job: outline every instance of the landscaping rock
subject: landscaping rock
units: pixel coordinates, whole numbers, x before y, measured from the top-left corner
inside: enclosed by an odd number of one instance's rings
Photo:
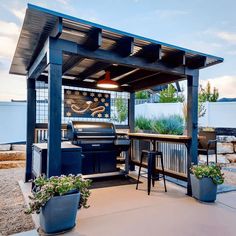
[[[236,154],[236,141],[232,141],[234,151]]]
[[[217,163],[223,164],[227,164],[230,163],[226,156],[227,155],[217,155]],[[205,163],[207,162],[206,157],[205,155],[199,155],[199,162],[201,163]],[[209,162],[214,162],[215,164],[215,155],[209,155]]]
[[[19,151],[3,151],[1,152],[0,153],[0,162],[3,161],[12,161],[21,160],[25,160],[25,152]]]
[[[0,161],[0,169],[5,169],[16,168],[20,168],[25,167],[25,161],[19,160],[21,161],[17,160],[19,161]]]
[[[25,153],[26,149],[26,145],[22,144],[12,144],[12,150],[15,151],[24,151]]]
[[[226,157],[230,163],[236,163],[236,154],[226,154]]]
[[[217,135],[217,140],[218,142],[229,143],[233,141],[236,141],[236,137],[234,136],[227,136],[219,135],[218,137]]]
[[[234,153],[234,147],[232,143],[224,143],[218,142],[217,145],[217,153],[222,154],[227,154]]]
[[[0,151],[7,151],[11,150],[11,144],[0,144]]]

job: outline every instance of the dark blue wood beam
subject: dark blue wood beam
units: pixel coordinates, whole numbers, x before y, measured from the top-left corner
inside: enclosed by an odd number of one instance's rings
[[[35,84],[35,80],[30,78],[27,78],[27,117],[26,144],[26,167],[25,178],[25,182],[28,182],[31,178],[32,180],[32,145],[34,142],[35,135],[36,115],[36,95]]]
[[[173,68],[169,67],[160,61],[149,63],[141,58],[135,57],[133,56],[123,57],[118,54],[111,51],[104,50],[102,49],[98,49],[94,51],[89,50],[78,44],[74,42],[73,42],[60,39],[55,42],[55,46],[56,48],[60,48],[63,52],[68,54],[68,53],[80,55],[82,57],[91,59],[112,64],[117,64],[129,67],[160,72],[167,72],[171,74],[182,75],[192,75],[193,71],[193,70],[189,69],[187,70],[185,66],[181,66]]]
[[[44,45],[40,52],[32,64],[27,70],[28,70],[28,77],[33,79],[37,79],[40,74],[44,71],[47,65],[47,54],[49,46],[49,40],[47,40]]]
[[[62,21],[63,21],[61,17],[58,17],[58,19],[53,29],[52,30],[51,34],[49,35],[54,38],[59,38],[62,33],[63,27]]]
[[[128,103],[128,118],[129,132],[135,132],[135,94],[136,93],[132,92],[131,91],[130,96]],[[135,169],[135,165],[131,163],[132,153],[133,155],[131,148],[130,148],[129,152],[128,156],[129,154],[129,161],[128,166],[129,164],[129,169],[130,171],[134,171]]]
[[[199,72],[197,69],[194,76],[188,76],[187,81],[188,85],[187,92],[188,92],[187,99],[187,135],[191,137],[192,138],[191,142],[188,147],[188,153],[187,168],[188,172],[187,173],[188,181],[187,190],[187,194],[191,196],[192,195],[192,191],[190,179],[190,171],[189,169],[191,165],[191,163],[196,164],[198,164],[198,96],[199,76]]]

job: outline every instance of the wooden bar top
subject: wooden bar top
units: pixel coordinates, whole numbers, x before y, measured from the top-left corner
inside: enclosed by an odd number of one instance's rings
[[[129,138],[134,139],[143,139],[161,141],[177,142],[181,142],[185,143],[190,141],[191,139],[191,137],[190,136],[182,135],[169,135],[161,134],[143,133],[128,133]]]

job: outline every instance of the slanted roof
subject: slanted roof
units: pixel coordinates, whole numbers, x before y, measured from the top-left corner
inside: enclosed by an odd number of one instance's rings
[[[111,51],[123,58],[127,57],[140,58],[149,63],[159,61],[168,67],[173,68],[181,66],[191,69],[201,69],[222,62],[223,58],[218,57],[206,54],[154,40],[125,32],[87,21],[74,17],[29,4],[28,5],[23,25],[12,62],[10,70],[10,74],[26,75],[30,67],[39,53],[48,37],[53,36],[55,27],[60,21],[62,28],[61,34],[56,36],[62,39],[74,42],[92,51],[96,51],[99,44],[99,50]],[[112,78],[122,84],[130,86],[133,82],[142,78],[147,78],[151,81],[153,76],[160,77],[163,84],[162,77],[168,77],[168,71],[159,73],[141,68],[130,66],[111,63],[90,58],[75,56],[77,55],[63,54],[63,77],[82,81],[86,81],[94,83],[104,75],[104,70],[110,70]],[[94,43],[94,38],[99,34],[98,38],[99,42]],[[181,79],[177,77],[173,77],[172,81]],[[136,89],[140,89],[140,84]],[[154,82],[152,86],[156,85]]]

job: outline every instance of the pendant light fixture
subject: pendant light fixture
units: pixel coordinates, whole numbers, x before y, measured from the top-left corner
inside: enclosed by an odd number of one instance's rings
[[[105,78],[101,80],[100,79],[97,83],[97,87],[101,88],[105,88],[109,89],[109,88],[111,89],[118,88],[119,85],[118,84],[116,81],[111,80],[110,75],[110,71],[106,71],[105,76]]]

